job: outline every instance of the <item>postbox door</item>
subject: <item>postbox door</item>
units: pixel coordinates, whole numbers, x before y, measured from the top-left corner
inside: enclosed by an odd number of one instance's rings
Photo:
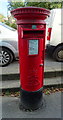
[[[39,89],[43,86],[43,79],[44,65],[44,38],[37,38],[39,39],[31,38],[33,39],[27,38],[29,39],[23,39],[19,40],[19,53],[20,55],[18,56],[22,56],[20,58],[20,69],[21,73],[20,76],[22,89],[29,91],[35,91]]]
[[[28,55],[30,64],[29,62],[29,69],[32,71],[30,71],[28,76],[30,76],[31,81],[30,82],[33,87],[34,85],[36,90],[40,89],[43,85],[43,74],[44,66],[44,62],[43,57],[44,59],[43,54],[44,56],[42,48],[43,46],[42,47],[43,43],[43,39],[30,39],[28,42]],[[31,70],[30,68],[31,65]]]

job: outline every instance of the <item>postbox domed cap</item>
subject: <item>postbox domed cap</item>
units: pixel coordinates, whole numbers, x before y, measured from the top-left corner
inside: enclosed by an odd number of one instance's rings
[[[39,20],[44,20],[48,17],[46,16],[49,16],[50,12],[49,10],[42,8],[38,7],[34,7],[30,6],[32,7],[22,7],[12,10],[11,13],[17,20],[36,20],[34,19]]]

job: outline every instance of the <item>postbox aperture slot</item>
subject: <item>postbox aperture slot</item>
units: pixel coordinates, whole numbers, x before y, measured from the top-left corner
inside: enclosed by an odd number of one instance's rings
[[[45,32],[42,30],[32,30],[34,31],[30,30],[26,30],[28,31],[24,31],[24,34],[43,34]]]
[[[29,55],[38,55],[38,40],[34,39],[30,40],[29,41]]]
[[[44,30],[24,30],[23,33],[24,37],[30,38],[33,37],[37,37],[35,38],[39,37],[42,37],[44,34]]]

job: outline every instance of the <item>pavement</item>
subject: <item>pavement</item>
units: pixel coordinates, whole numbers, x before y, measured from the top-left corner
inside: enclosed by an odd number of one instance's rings
[[[63,96],[63,93],[59,92],[55,92],[57,93],[53,93],[49,95],[47,95],[43,94],[43,105],[38,109],[34,111],[31,111],[31,112],[27,110],[26,112],[24,109],[20,110],[19,107],[19,100],[21,100],[17,97],[6,97],[8,96],[2,97],[2,117],[4,118],[12,118],[10,119],[15,118],[29,118],[29,119],[30,120],[30,118],[37,118],[37,119],[40,118],[44,118],[42,119],[47,118],[52,118],[50,119],[55,118],[59,118],[63,117],[63,115],[62,117],[63,113],[61,103],[62,98],[61,97],[61,93]],[[1,102],[1,96],[0,98],[0,104]],[[0,112],[1,114],[1,109]],[[4,119],[6,120],[8,119]]]
[[[47,56],[45,59],[44,70],[44,86],[49,86],[47,87],[52,86],[62,85],[61,84],[63,85],[63,79],[62,81],[63,77],[63,62],[61,63],[62,62],[57,62]],[[3,89],[15,89],[20,87],[20,83],[19,78],[20,80],[20,76],[19,73],[20,75],[19,70],[19,61],[14,61],[14,62],[9,65],[10,66],[4,67],[0,67],[0,90]]]
[[[25,120],[27,119],[32,120],[30,119],[35,118],[39,120],[40,117],[41,119],[41,120],[45,118],[52,119],[57,118],[58,120],[62,118],[63,118],[63,91],[62,93],[60,92],[55,92],[57,93],[52,93],[49,95],[45,95],[43,92],[43,106],[42,106],[38,109],[34,111],[25,111],[24,109],[20,110],[19,107],[20,98],[18,97],[5,96],[1,97],[0,95],[0,119],[4,120],[8,120],[8,118],[13,119],[11,118],[15,118],[15,120],[18,120],[18,118],[23,119],[25,118]],[[52,59],[46,58],[45,61],[44,78],[44,85],[45,87],[56,86],[60,86],[62,84],[63,86],[63,63],[53,61]],[[19,65],[18,61],[16,61],[12,63],[8,66],[3,68],[0,67],[0,90],[3,89],[3,90],[10,89],[15,89],[20,87],[19,74]],[[5,118],[7,119],[4,119]]]
[[[3,81],[1,82],[0,80],[0,89],[6,90],[4,89],[8,90],[9,89],[14,90],[18,90],[20,87],[20,81],[18,80],[9,80],[11,81],[5,80],[7,81]],[[61,86],[61,83],[63,86],[63,79],[62,81],[61,77],[56,77],[54,78],[45,78],[44,81],[44,87],[57,87]]]
[[[47,78],[52,77],[61,76],[62,73],[63,75],[63,61],[62,63],[60,62],[53,61],[52,59],[46,58],[45,57],[44,71],[44,77]],[[20,74],[19,69],[19,63],[20,62],[16,61],[12,63],[8,66],[6,67],[1,68],[3,67],[0,67],[0,80],[1,78],[1,74],[2,76],[2,80],[8,80],[15,79],[13,80],[19,79],[19,72]]]

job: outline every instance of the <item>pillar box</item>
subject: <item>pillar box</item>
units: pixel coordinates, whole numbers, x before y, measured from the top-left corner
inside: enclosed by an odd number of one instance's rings
[[[50,12],[50,11],[43,8],[31,7],[20,7],[22,8],[18,8],[11,11],[11,14],[17,19],[18,31],[18,41],[19,55],[20,71],[20,107],[22,106],[26,109],[30,109],[34,110],[38,108],[42,105],[43,93],[43,86],[44,70],[44,60],[45,46],[46,24],[44,20],[49,16]]]

